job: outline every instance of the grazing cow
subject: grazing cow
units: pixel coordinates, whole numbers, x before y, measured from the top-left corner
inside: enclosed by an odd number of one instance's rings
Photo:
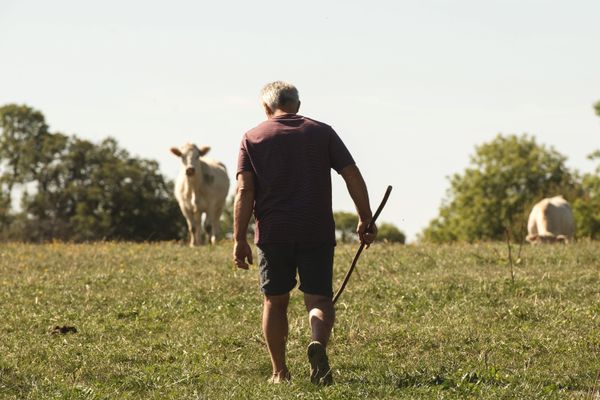
[[[529,216],[527,241],[534,243],[547,243],[562,242],[567,243],[573,240],[575,232],[575,223],[573,214],[569,203],[561,196],[557,196],[550,198],[546,198],[537,203],[533,208]]]
[[[205,214],[204,223],[204,230],[210,239],[211,244],[215,244],[217,238],[220,233],[220,219],[229,189],[229,180],[225,166],[220,162],[204,157],[211,147],[198,148],[195,144],[187,144],[179,148],[174,147],[170,149],[173,154],[181,158],[183,165],[176,182],[175,189],[175,194],[182,212],[186,219],[190,236],[190,246],[195,246],[202,243],[202,214]]]

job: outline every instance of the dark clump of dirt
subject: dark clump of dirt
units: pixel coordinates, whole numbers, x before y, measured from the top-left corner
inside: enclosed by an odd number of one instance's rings
[[[65,325],[66,326],[56,326],[51,330],[50,334],[62,334],[73,333],[77,333],[77,329],[73,326],[69,326]]]

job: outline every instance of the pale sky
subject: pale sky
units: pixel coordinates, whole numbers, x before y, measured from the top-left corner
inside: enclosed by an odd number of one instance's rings
[[[366,178],[374,209],[389,183],[395,189],[381,220],[394,223],[412,239],[435,217],[448,185],[447,176],[465,170],[475,146],[490,140],[497,134],[528,133],[567,156],[569,166],[587,172],[595,167],[585,156],[600,146],[600,118],[595,116],[591,105],[600,98],[600,1],[505,0],[499,1],[303,1],[299,2],[251,1],[55,1],[0,0],[0,104],[24,103],[43,112],[51,129],[96,141],[111,135],[134,155],[159,160],[163,174],[174,179],[180,163],[167,149],[188,142],[212,146],[210,155],[226,164],[234,180],[238,147],[242,134],[265,119],[258,102],[258,91],[267,82],[284,79],[298,86],[302,103],[301,114],[332,124],[349,148]],[[341,179],[334,174],[334,209],[350,211],[354,208]]]

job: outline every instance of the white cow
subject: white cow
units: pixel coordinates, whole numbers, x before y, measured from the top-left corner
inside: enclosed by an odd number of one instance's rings
[[[546,198],[537,203],[533,208],[529,216],[527,241],[534,243],[544,243],[563,242],[567,243],[573,240],[575,232],[575,220],[569,203],[561,196],[556,196],[551,198]]]
[[[203,157],[209,151],[210,147],[199,148],[195,145],[189,143],[179,148],[174,147],[170,149],[173,154],[181,158],[183,166],[176,181],[175,194],[182,212],[186,219],[190,236],[190,246],[200,245],[202,241],[202,214],[205,214],[204,223],[204,230],[210,239],[211,244],[215,244],[217,238],[220,233],[220,217],[224,207],[230,184],[225,166],[217,161]]]

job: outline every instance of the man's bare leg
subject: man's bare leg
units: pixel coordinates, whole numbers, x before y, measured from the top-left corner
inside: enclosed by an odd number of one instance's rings
[[[304,298],[306,307],[309,314],[309,320],[311,328],[311,332],[312,342],[308,345],[307,353],[311,369],[310,372],[310,378],[312,383],[320,385],[320,384],[329,385],[333,383],[333,378],[326,351],[326,347],[332,330],[335,318],[335,311],[331,298],[325,296],[305,294]]]
[[[309,321],[311,328],[311,337],[313,341],[317,341],[326,346],[328,342],[335,320],[335,310],[332,302],[332,298],[325,296],[309,294],[304,294],[304,299],[307,310],[309,314]]]
[[[266,340],[272,363],[273,373],[273,380],[277,382],[282,380],[289,379],[289,373],[285,361],[286,343],[288,335],[288,328],[287,309],[289,301],[289,293],[282,295],[265,295],[264,299],[262,324],[264,336]]]

